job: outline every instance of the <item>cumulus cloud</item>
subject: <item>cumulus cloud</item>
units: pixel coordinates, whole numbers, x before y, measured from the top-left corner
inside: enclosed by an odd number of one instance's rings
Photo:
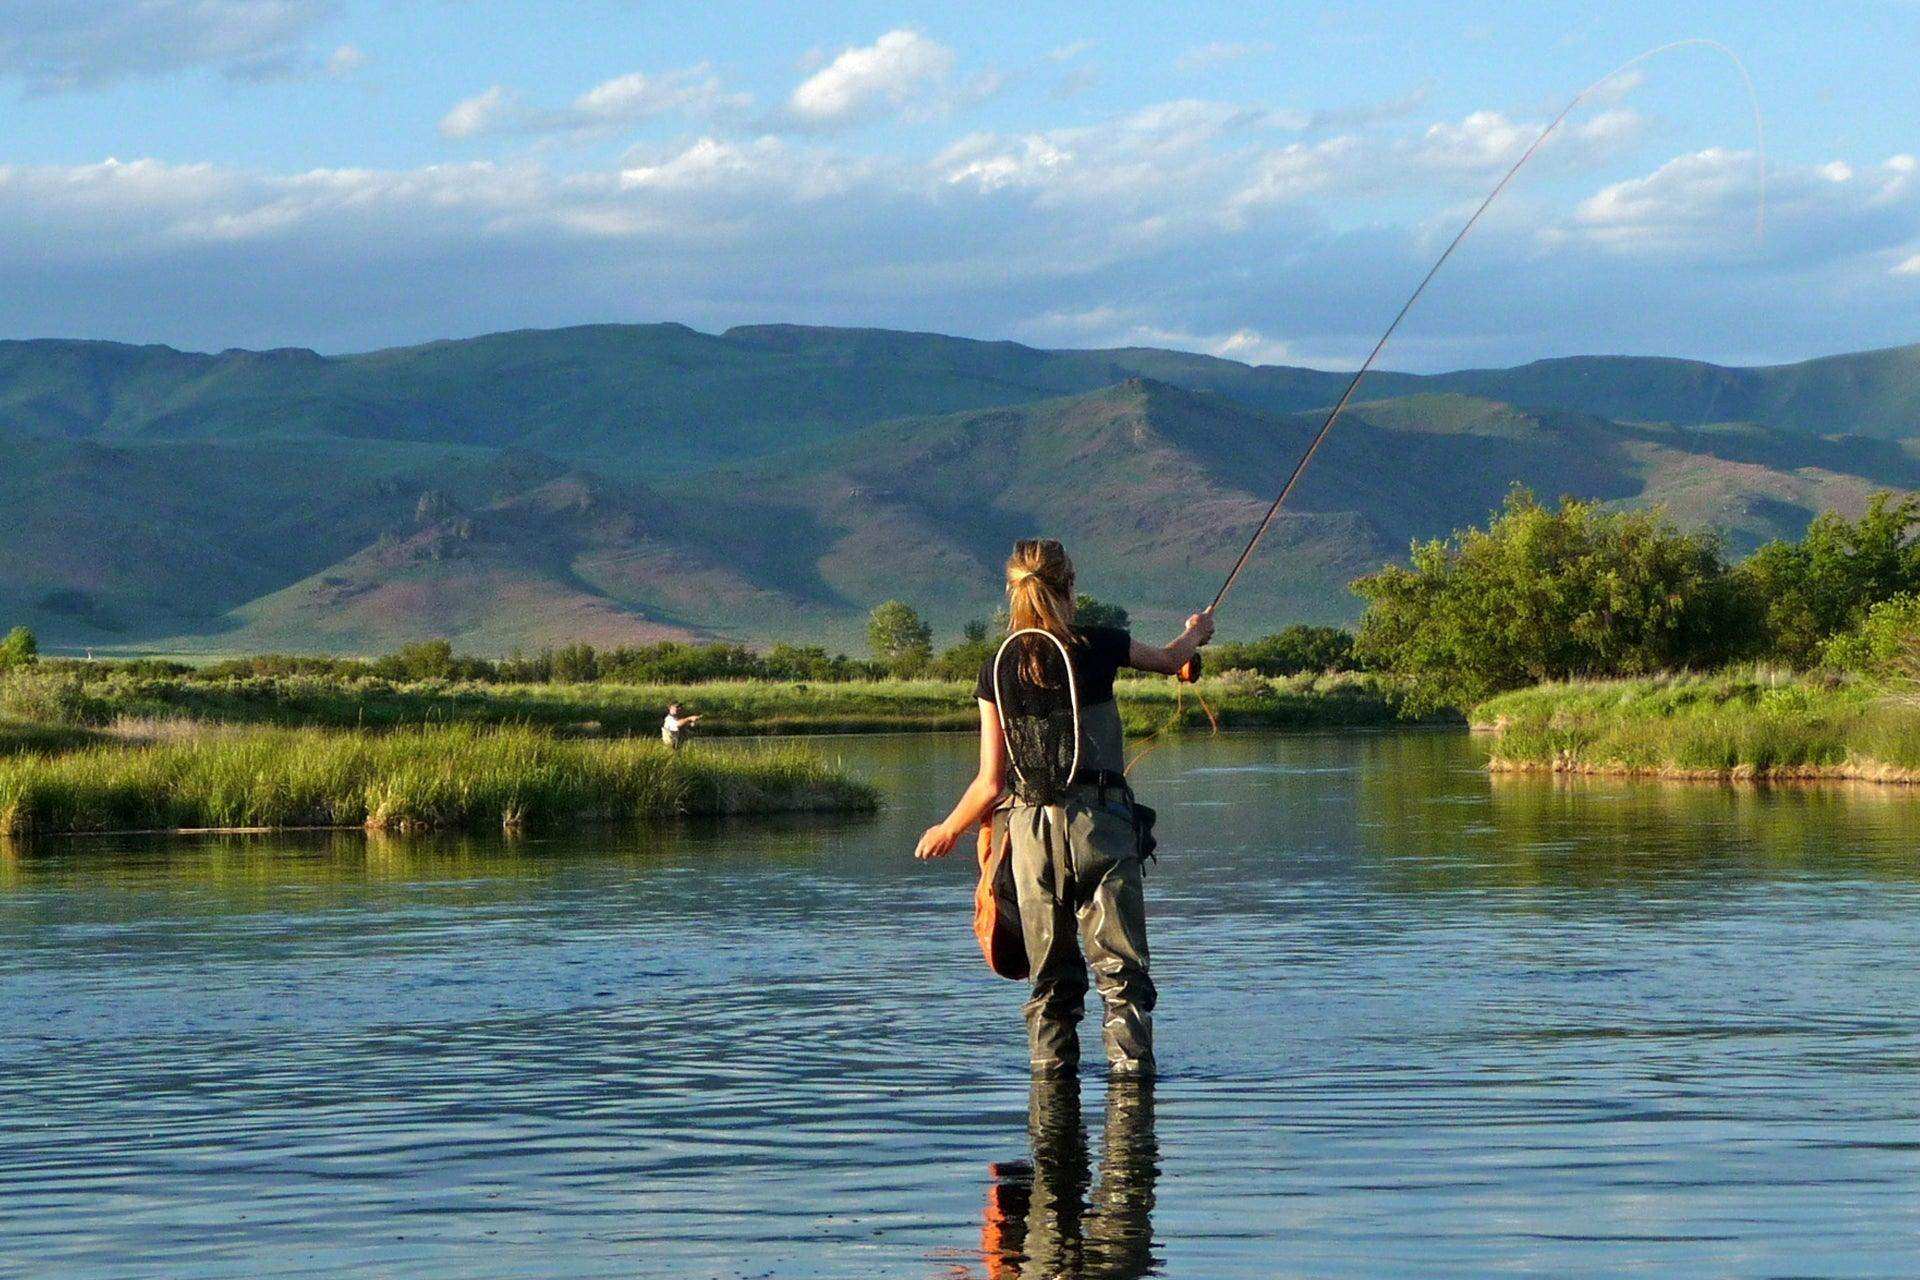
[[[1301,113],[1183,98],[1068,129],[971,133],[927,154],[865,149],[822,131],[751,132],[707,121],[689,137],[639,145],[610,165],[566,166],[548,149],[508,162],[277,173],[146,159],[0,168],[0,333],[64,332],[217,346],[302,342],[340,350],[494,328],[595,319],[676,318],[705,327],[770,319],[918,327],[1069,345],[1165,344],[1259,362],[1330,364],[1359,357],[1437,251],[1424,218],[1462,192],[1485,190],[1481,168],[1511,154],[1506,117],[1388,124],[1319,134]],[[1912,338],[1910,313],[1920,247],[1914,158],[1838,161],[1776,174],[1779,234],[1763,260],[1744,253],[1752,157],[1701,152],[1603,186],[1568,148],[1560,205],[1523,202],[1481,228],[1390,354],[1389,363],[1432,368],[1598,349],[1770,358]],[[663,76],[598,85],[555,111],[580,120],[623,119],[661,104]],[[538,109],[503,87],[457,107],[449,128],[468,137],[517,126]],[[1669,241],[1690,246],[1654,268],[1624,259]],[[1690,229],[1724,224],[1727,238],[1695,244]]]
[[[335,0],[60,0],[56,3],[15,3],[0,5],[0,74],[21,80],[34,92],[59,92],[192,68],[212,68],[235,78],[258,79],[326,70],[329,62],[311,46],[313,35],[337,8]]]
[[[1429,169],[1467,175],[1486,175],[1510,167],[1541,134],[1545,122],[1515,121],[1497,111],[1477,111],[1457,121],[1438,122],[1429,126],[1413,154],[1419,164]],[[1646,122],[1636,111],[1614,107],[1588,118],[1567,121],[1547,145],[1552,150],[1541,153],[1585,164],[1598,163],[1623,153],[1641,139]]]
[[[564,108],[534,106],[520,91],[497,85],[455,104],[438,123],[441,134],[456,141],[497,134],[593,136],[671,113],[710,118],[741,112],[751,105],[750,95],[729,91],[707,63],[692,66],[658,73],[636,71],[615,77],[587,90]]]
[[[1675,157],[1646,175],[1610,184],[1580,203],[1566,235],[1615,251],[1665,254],[1721,254],[1742,246],[1753,249],[1761,197],[1760,175],[1753,152],[1709,149]],[[1776,259],[1806,263],[1888,252],[1920,233],[1920,159],[1900,153],[1874,165],[1838,161],[1775,171],[1767,175],[1765,241],[1756,250]]]
[[[805,125],[822,128],[843,126],[887,114],[900,115],[927,108],[945,87],[954,67],[954,57],[950,49],[909,28],[886,32],[872,45],[848,48],[797,86],[787,104],[793,118]]]
[[[498,84],[457,103],[439,121],[439,131],[446,137],[457,139],[469,138],[494,130],[523,110],[521,95]]]

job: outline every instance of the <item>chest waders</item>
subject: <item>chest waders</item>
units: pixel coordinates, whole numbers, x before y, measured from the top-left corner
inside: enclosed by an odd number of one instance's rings
[[[1142,878],[1145,808],[1136,805],[1124,776],[1124,734],[1114,700],[1081,706],[1069,648],[1045,631],[1024,630],[1009,636],[994,660],[994,691],[1013,776],[1013,800],[1006,814],[1011,867],[1032,990],[1024,1008],[1034,1071],[1072,1072],[1079,1062],[1078,1028],[1091,975],[1104,1004],[1103,1037],[1110,1068],[1118,1074],[1145,1075],[1153,1070],[1151,1017],[1157,995],[1149,971]]]

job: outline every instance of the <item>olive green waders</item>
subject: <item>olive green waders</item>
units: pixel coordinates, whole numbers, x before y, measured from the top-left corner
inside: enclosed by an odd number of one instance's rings
[[[1089,966],[1105,1008],[1103,1027],[1106,1055],[1113,1072],[1148,1075],[1154,1070],[1151,1021],[1157,993],[1149,972],[1141,859],[1133,814],[1124,789],[1082,783],[1071,788],[1057,805],[1042,806],[1016,801],[1009,817],[1012,865],[1033,990],[1024,1007],[1033,1069],[1038,1072],[1071,1072],[1079,1062],[1078,1024],[1083,1013]],[[1121,726],[1115,702],[1082,709],[1082,767],[1120,773],[1123,767]]]

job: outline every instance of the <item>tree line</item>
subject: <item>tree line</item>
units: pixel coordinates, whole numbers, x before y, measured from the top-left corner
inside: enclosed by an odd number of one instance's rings
[[[1517,487],[1488,524],[1414,546],[1408,564],[1389,566],[1354,583],[1366,605],[1354,648],[1359,662],[1406,678],[1411,712],[1469,707],[1498,692],[1555,679],[1623,677],[1757,660],[1799,669],[1828,667],[1885,675],[1915,660],[1920,640],[1920,499],[1880,493],[1857,520],[1830,512],[1816,518],[1801,539],[1772,541],[1738,563],[1729,561],[1717,534],[1683,531],[1661,510],[1620,511],[1573,498],[1551,507]]]
[[[1498,692],[1548,680],[1631,676],[1757,659],[1797,669],[1822,668],[1920,677],[1920,498],[1877,494],[1857,520],[1829,512],[1813,520],[1802,538],[1772,541],[1736,563],[1714,533],[1682,530],[1661,510],[1619,510],[1571,497],[1551,506],[1517,487],[1487,524],[1414,545],[1408,562],[1385,567],[1353,584],[1365,607],[1357,631],[1299,624],[1255,640],[1217,643],[1207,651],[1210,671],[1247,670],[1267,677],[1350,669],[1392,674],[1403,684],[1409,715],[1471,706]],[[832,682],[894,677],[971,680],[994,650],[1007,625],[1004,613],[966,623],[956,643],[936,652],[933,629],[909,603],[890,599],[868,615],[868,658],[783,643],[761,651],[737,644],[677,642],[603,648],[579,643],[496,659],[459,654],[446,639],[409,644],[378,659],[266,654],[194,666],[155,658],[90,664],[88,669],[207,679],[292,675],[501,683],[685,683],[744,679]],[[0,638],[0,672],[37,661],[37,643],[25,627]],[[1082,624],[1128,627],[1126,610],[1083,594],[1075,604]]]

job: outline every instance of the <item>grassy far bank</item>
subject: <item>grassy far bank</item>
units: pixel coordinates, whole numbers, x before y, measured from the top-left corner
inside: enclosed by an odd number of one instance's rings
[[[49,725],[10,719],[0,715],[0,759],[21,752],[37,752],[60,751],[87,744],[97,740],[98,735],[88,729],[61,725]]]
[[[1795,675],[1753,668],[1708,674],[1544,684],[1491,698],[1473,710],[1471,722],[1492,735],[1490,767],[1498,771],[1537,771],[1737,779],[1825,778],[1920,783],[1920,702],[1873,681],[1830,675]]]
[[[0,835],[217,828],[356,827],[387,831],[532,829],[563,823],[629,821],[690,815],[873,810],[878,803],[873,788],[842,775],[816,754],[795,749],[734,749],[673,753],[654,741],[569,741],[526,727],[434,726],[388,732],[174,727],[171,736],[50,752],[25,751],[0,760]]]
[[[104,725],[124,716],[237,724],[368,729],[427,724],[522,724],[578,735],[654,735],[668,703],[678,701],[701,714],[701,736],[774,735],[839,732],[964,731],[978,724],[969,681],[885,680],[831,682],[722,681],[694,684],[514,684],[297,675],[203,679],[114,673],[92,680],[69,671],[25,671],[0,680],[0,714],[43,725]],[[1202,698],[1226,728],[1295,728],[1394,723],[1398,707],[1395,685],[1380,677],[1347,673],[1267,679],[1238,673],[1204,681],[1179,700],[1185,725],[1207,724]],[[1168,680],[1128,680],[1118,687],[1123,717],[1131,733],[1150,733],[1166,724],[1176,705],[1176,687]]]

